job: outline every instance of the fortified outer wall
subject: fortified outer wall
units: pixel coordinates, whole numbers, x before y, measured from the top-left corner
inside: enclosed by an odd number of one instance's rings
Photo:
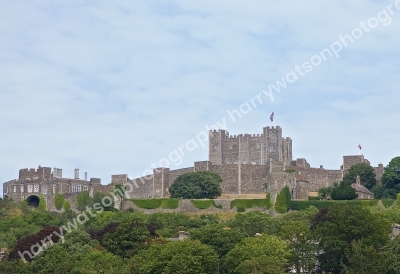
[[[309,183],[309,191],[312,192],[318,191],[320,188],[328,186],[333,185],[334,182],[340,182],[342,179],[342,171],[340,170],[326,170],[322,168],[305,168],[301,166],[290,166],[289,169],[293,169],[297,172],[296,173],[300,172],[306,179]]]

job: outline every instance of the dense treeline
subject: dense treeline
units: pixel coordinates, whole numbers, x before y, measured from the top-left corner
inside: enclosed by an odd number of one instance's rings
[[[377,206],[366,207],[350,204],[335,204],[319,210],[313,206],[301,211],[294,211],[273,217],[268,214],[256,211],[247,213],[222,213],[218,215],[194,215],[170,213],[159,213],[147,215],[138,212],[104,211],[79,222],[75,230],[73,220],[77,215],[71,211],[61,214],[52,213],[4,200],[0,202],[0,247],[6,247],[10,252],[9,258],[0,262],[0,273],[126,273],[265,273],[278,274],[292,271],[299,273],[400,273],[400,240],[390,239],[391,225],[395,222],[400,222],[400,208],[395,205],[385,208]],[[191,238],[181,241],[175,240],[179,231],[188,231]],[[25,251],[30,252],[35,243],[32,256],[25,252],[25,262],[20,258],[20,254]],[[55,232],[61,237],[53,237],[53,243],[45,240]]]

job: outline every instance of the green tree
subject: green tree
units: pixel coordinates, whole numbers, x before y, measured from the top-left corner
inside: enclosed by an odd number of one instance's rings
[[[88,191],[83,191],[77,195],[77,209],[80,211],[84,211],[88,205],[89,208],[90,207],[93,205],[93,200],[90,196]]]
[[[114,198],[110,206],[106,207],[102,205],[102,201],[104,197],[108,196],[112,197],[111,194],[109,194],[101,192],[96,192],[94,195],[91,203],[94,205],[94,204],[99,203],[103,206],[104,211],[117,211],[116,207],[115,209]]]
[[[280,213],[284,213],[288,211],[291,207],[291,196],[290,191],[288,186],[283,187],[277,196],[274,208],[276,212]]]
[[[292,269],[297,273],[311,273],[314,269],[317,264],[317,259],[316,254],[318,254],[318,240],[312,233],[310,229],[310,222],[307,220],[302,220],[298,221],[294,221],[284,222],[278,235],[283,239],[288,240],[290,249],[292,251],[289,260],[289,264]]]
[[[330,198],[334,188],[338,186],[337,182],[336,184],[335,182],[334,185],[325,187],[319,189],[318,192],[319,197],[323,198],[321,199],[326,199]]]
[[[344,269],[344,273],[349,274],[374,274],[391,273],[387,271],[391,268],[393,260],[393,256],[388,252],[387,248],[377,250],[377,249],[372,246],[368,246],[364,244],[362,239],[360,240],[356,240],[351,243],[352,252],[347,255],[348,261],[347,265],[343,265]],[[398,273],[397,271],[392,273]]]
[[[253,211],[248,213],[238,214],[228,223],[231,228],[237,228],[245,232],[249,236],[253,236],[257,233],[266,233],[271,234],[277,232],[276,223],[276,219],[274,219],[268,214],[263,213],[258,211]]]
[[[61,194],[60,193],[56,193],[54,200],[55,206],[57,210],[61,210],[63,208],[64,202],[64,196]]]
[[[366,188],[370,190],[375,186],[377,182],[373,167],[366,163],[357,163],[359,164],[352,165],[349,169],[347,173],[343,176],[343,180],[346,184],[350,185],[356,181],[357,174],[358,176],[359,174],[361,184],[365,186]]]
[[[391,229],[391,224],[388,219],[379,214],[373,214],[367,209],[360,206],[345,204],[334,204],[327,208],[321,209],[315,217],[312,222],[311,228],[313,233],[319,240],[319,247],[321,251],[318,256],[319,262],[319,270],[327,272],[338,273],[342,270],[343,264],[348,265],[348,256],[352,251],[351,242],[354,240],[363,240],[366,245],[376,248],[382,247],[388,242]]]
[[[348,184],[343,181],[342,181],[338,187],[333,188],[333,190],[331,194],[331,198],[334,200],[352,200],[357,198],[358,196],[354,188],[353,188]]]
[[[182,241],[172,242],[163,245],[159,244],[152,244],[149,249],[141,252],[129,261],[129,268],[133,269],[132,273],[155,274],[213,274],[218,273],[218,257],[214,250],[209,246],[201,243],[200,241],[187,239]]]
[[[65,200],[64,205],[64,210],[66,211],[70,211],[71,209],[71,204],[69,200]]]
[[[79,263],[78,262],[74,268],[74,273],[89,274],[95,274],[99,273],[104,274],[121,274],[128,273],[127,268],[123,260],[119,257],[111,253],[104,250],[99,250],[93,249],[81,259]]]
[[[191,231],[190,235],[192,240],[198,240],[203,243],[213,247],[217,254],[221,257],[225,256],[233,247],[248,235],[238,229],[230,229],[224,228],[218,225],[213,225],[211,226],[205,226],[201,228]]]
[[[147,225],[139,220],[132,220],[132,221],[125,223],[119,225],[114,233],[108,233],[104,235],[102,242],[103,246],[109,251],[118,256],[123,257],[131,257],[137,253],[142,249],[145,248],[145,242],[151,238],[150,232],[148,230]]]
[[[222,178],[216,173],[208,171],[199,171],[197,172],[191,172],[180,175],[172,184],[169,190],[171,198],[198,199],[208,198],[211,199],[218,197],[222,194],[222,190],[219,184],[222,182]]]
[[[388,190],[387,194],[391,195],[391,198],[395,198],[395,195],[400,192],[400,157],[394,157],[385,168],[381,179],[382,183],[382,184],[386,190]]]
[[[227,269],[228,273],[233,273],[237,274],[250,273],[276,274],[285,273],[285,267],[287,267],[288,260],[290,253],[288,242],[283,240],[276,236],[268,235],[264,235],[261,237],[246,238],[234,247],[226,256],[224,264],[225,269]]]
[[[47,273],[51,274],[66,273],[80,273],[75,271],[76,267],[80,264],[81,260],[96,247],[99,245],[98,241],[92,239],[88,233],[78,230],[73,230],[73,231],[65,235],[65,242],[63,243],[59,242],[43,252],[36,258],[32,262],[33,271],[30,273]]]

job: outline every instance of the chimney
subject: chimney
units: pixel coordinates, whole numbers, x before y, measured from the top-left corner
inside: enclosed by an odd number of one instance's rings
[[[76,168],[74,171],[74,179],[79,179],[79,169]]]
[[[85,181],[87,181],[87,171],[86,173],[85,171],[84,176]]]

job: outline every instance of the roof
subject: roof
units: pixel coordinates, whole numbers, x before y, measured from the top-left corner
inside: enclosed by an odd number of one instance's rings
[[[350,185],[352,186],[351,187],[355,189],[357,193],[358,192],[365,193],[365,194],[374,195],[373,193],[364,186],[360,184],[354,183]]]

